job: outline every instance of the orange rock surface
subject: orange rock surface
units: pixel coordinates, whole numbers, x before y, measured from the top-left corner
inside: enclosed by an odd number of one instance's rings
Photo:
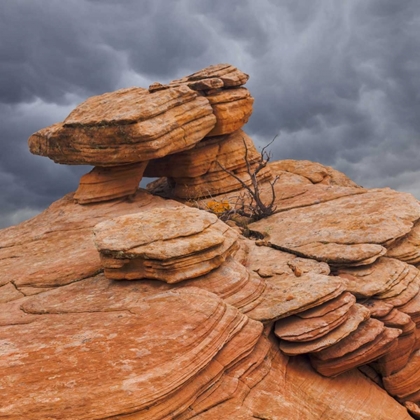
[[[261,159],[250,138],[241,129],[252,111],[252,98],[243,85],[249,77],[229,64],[214,65],[164,86],[156,82],[147,89],[130,88],[88,99],[73,111],[65,121],[37,132],[29,140],[31,151],[64,163],[89,163],[97,166],[82,179],[77,193],[69,194],[29,221],[0,231],[0,418],[19,419],[202,419],[403,420],[420,417],[420,278],[418,268],[418,233],[420,205],[412,196],[387,189],[365,190],[331,167],[307,161],[283,161],[267,164],[257,180],[263,202],[274,198],[275,213],[258,221],[236,214],[239,207],[250,204],[244,187],[231,173],[248,183]],[[166,199],[137,188],[144,169],[150,159],[146,172],[161,177],[150,190]],[[213,191],[203,200],[205,188]]]
[[[89,204],[89,203],[106,201],[118,198],[133,196],[136,192],[143,175],[144,170],[148,162],[142,162],[130,165],[108,167],[104,168],[96,167],[90,172],[82,177],[78,188],[74,195],[75,201],[80,204]]]
[[[99,166],[115,166],[146,161],[192,147],[199,141],[214,127],[216,120],[212,108],[206,99],[185,86],[181,86],[152,93],[140,88],[129,88],[90,98],[75,109],[63,122],[43,129],[32,135],[29,140],[29,148],[32,153],[49,157],[58,163],[71,164],[85,164]]]
[[[409,194],[395,192],[391,190],[381,189],[338,199],[304,208],[296,208],[278,213],[266,219],[251,224],[250,229],[260,232],[267,240],[280,249],[297,253],[303,256],[320,260],[336,265],[366,265],[373,262],[386,253],[385,246],[408,233],[412,229],[414,222],[420,218],[420,203]],[[341,229],[336,229],[339,224]]]
[[[187,151],[171,155],[164,158],[151,161],[146,170],[145,175],[151,177],[169,177],[173,182],[171,194],[175,197],[186,199],[198,199],[202,197],[217,195],[231,191],[241,190],[242,185],[239,181],[231,176],[227,171],[232,172],[247,185],[251,185],[252,181],[244,157],[246,153],[251,172],[256,168],[260,157],[250,137],[243,130],[238,130],[230,135],[206,138],[194,148]],[[258,174],[257,179],[261,182],[271,178],[271,171],[267,168]]]

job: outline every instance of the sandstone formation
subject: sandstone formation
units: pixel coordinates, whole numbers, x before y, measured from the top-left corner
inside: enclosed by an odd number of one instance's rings
[[[206,138],[193,149],[151,161],[146,170],[146,176],[153,177],[169,177],[172,181],[172,196],[184,199],[197,199],[204,197],[212,196],[241,189],[242,185],[240,181],[232,177],[229,172],[233,173],[246,185],[251,185],[252,181],[244,157],[246,155],[251,172],[258,164],[260,155],[255,148],[251,139],[242,130],[238,130],[229,135]],[[271,172],[268,167],[257,175],[259,183],[271,178]]]
[[[294,208],[288,211],[279,213],[267,219],[259,221],[250,225],[250,229],[257,231],[263,235],[276,248],[326,262],[336,266],[343,265],[366,265],[374,262],[387,251],[386,247],[410,232],[414,224],[420,217],[420,204],[409,194],[398,193],[388,189],[381,189],[368,192],[313,205],[307,208]]]
[[[148,162],[134,163],[136,164],[108,167],[96,167],[90,172],[82,177],[78,188],[74,196],[74,200],[79,204],[88,204],[94,202],[98,202],[107,201],[127,196],[128,197],[134,196],[137,190]]]
[[[420,205],[413,196],[388,189],[365,190],[334,169],[308,161],[265,162],[242,127],[251,114],[253,100],[244,86],[249,76],[227,64],[211,66],[165,85],[155,83],[147,89],[131,88],[91,98],[76,108],[65,121],[37,132],[29,140],[30,150],[61,163],[96,165],[90,173],[82,177],[78,190],[55,202],[45,212],[17,226],[0,231],[0,417],[12,419],[226,419],[401,419],[420,418],[420,314],[419,237]],[[246,187],[255,188],[256,181],[263,203],[273,200],[273,214],[258,221],[240,215],[239,210],[253,205]],[[137,188],[142,175],[162,177],[147,191]]]
[[[350,187],[355,188],[361,188],[344,174],[331,167],[328,167],[315,162],[302,160],[298,161],[294,160],[284,160],[280,161],[274,162],[269,166],[277,173],[281,173],[282,171],[302,177],[306,179],[313,184],[319,184]]]
[[[105,275],[112,279],[158,279],[170,283],[174,283],[203,275],[220,266],[227,257],[237,249],[237,233],[222,222],[213,214],[205,213],[193,208],[178,208],[169,209],[156,209],[143,213],[123,216],[103,222],[96,226],[94,230],[96,245],[100,253]],[[188,223],[183,225],[185,219]]]
[[[246,123],[252,112],[253,99],[246,88],[240,87],[248,81],[248,76],[231,65],[215,65],[166,85],[154,84],[148,90],[139,87],[123,89],[90,98],[75,108],[63,122],[45,128],[33,134],[28,141],[31,153],[49,157],[58,163],[95,165],[95,169],[82,179],[75,198],[81,204],[104,201],[132,195],[137,187],[148,161],[191,148],[206,136],[217,136],[230,134],[238,130]],[[124,166],[138,164],[138,170]],[[124,183],[124,178],[131,178],[128,182]]]
[[[29,146],[32,153],[50,157],[57,163],[72,164],[87,164],[108,167],[141,162],[191,147],[200,140],[214,127],[216,119],[208,101],[197,93],[185,86],[181,86],[152,93],[142,88],[128,88],[90,98],[75,109],[63,122],[41,130],[30,137]]]

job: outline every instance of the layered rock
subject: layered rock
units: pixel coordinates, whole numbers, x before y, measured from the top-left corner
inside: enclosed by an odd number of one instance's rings
[[[216,119],[216,126],[206,135],[215,136],[229,134],[241,128],[248,120],[252,112],[252,107],[254,100],[247,89],[240,87],[247,82],[249,76],[233,66],[228,64],[219,64],[210,66],[183,78],[172,81],[167,85],[163,85],[156,83],[149,87],[149,91],[153,92],[157,90],[169,89],[174,87],[187,86],[192,89],[199,91],[204,95],[211,105]]]
[[[304,178],[312,184],[318,184],[340,186],[355,188],[361,188],[347,176],[331,167],[322,165],[318,163],[305,160],[290,160],[284,160],[271,163],[270,166],[277,174],[284,172],[296,175]]]
[[[276,248],[329,263],[336,266],[365,265],[372,263],[387,252],[386,247],[410,232],[414,224],[420,217],[420,205],[411,195],[385,189],[369,191],[365,193],[313,205],[307,208],[296,208],[276,214],[266,219],[251,224],[249,228],[260,233]]]
[[[171,194],[182,199],[196,199],[220,194],[241,189],[243,185],[252,185],[251,175],[255,170],[260,160],[260,155],[256,150],[251,139],[241,130],[237,130],[233,134],[222,136],[206,138],[193,149],[152,161],[147,168],[145,175],[151,177],[169,177],[172,182]],[[258,182],[263,182],[271,178],[271,172],[268,167],[258,173],[257,178]],[[249,164],[244,160],[245,155]],[[232,175],[233,173],[237,178],[236,180]]]
[[[9,386],[3,390],[0,413],[18,418],[46,418],[60,414],[61,418],[85,418],[89,406],[89,418],[100,418],[125,414],[146,419],[161,418],[183,412],[207,390],[219,382],[231,367],[240,362],[252,352],[262,333],[262,325],[245,317],[213,295],[198,289],[186,289],[182,291],[173,291],[144,298],[125,306],[125,310],[90,312],[81,317],[76,314],[77,306],[70,312],[63,310],[55,315],[35,315],[30,323],[25,326],[26,335],[17,334],[18,326],[2,327],[2,336],[9,344],[0,363],[3,376],[9,378]],[[11,358],[16,357],[20,348],[25,348],[26,352],[18,365],[10,363]],[[33,314],[45,313],[41,307],[36,311],[32,305]],[[64,357],[67,348],[71,348],[71,355]],[[30,381],[34,377],[38,378],[35,384]]]
[[[231,65],[216,65],[166,85],[154,84],[147,89],[133,88],[91,98],[74,110],[64,122],[40,131],[30,138],[31,150],[65,163],[92,163],[97,166],[81,180],[78,191],[63,198],[33,220],[0,232],[0,387],[2,391],[1,415],[6,418],[53,418],[212,419],[216,418],[407,419],[418,416],[420,400],[419,366],[420,336],[420,276],[417,268],[419,204],[412,196],[387,189],[366,191],[334,169],[306,161],[267,162],[256,151],[251,139],[241,129],[252,111],[252,99],[243,85],[249,77]],[[251,203],[245,186],[261,165],[265,168],[256,180],[263,202],[273,199],[274,215],[254,223],[234,213]],[[166,178],[154,183],[170,197],[189,201],[189,206],[136,189],[143,173]],[[235,216],[225,224],[215,216]]]
[[[88,204],[94,202],[100,202],[107,201],[127,196],[130,197],[134,196],[137,190],[148,162],[142,162],[134,164],[110,167],[96,167],[90,172],[82,177],[78,188],[74,195],[75,201],[79,204]]]
[[[0,254],[0,286],[6,286],[16,288],[25,295],[41,292],[49,288],[67,284],[81,279],[93,276],[102,270],[99,254],[94,244],[92,230],[95,225],[112,217],[145,211],[157,207],[175,207],[177,203],[160,199],[151,195],[144,191],[138,191],[131,201],[107,202],[85,206],[81,206],[74,203],[73,194],[69,194],[55,203],[40,217],[2,231]],[[15,296],[19,298],[20,292],[16,291]]]
[[[124,89],[89,98],[72,111],[63,122],[45,128],[33,134],[28,141],[31,153],[49,157],[58,163],[95,165],[94,170],[83,178],[75,197],[80,204],[110,200],[134,194],[148,161],[192,148],[207,135],[218,136],[232,133],[239,129],[246,123],[252,112],[253,99],[246,88],[240,87],[248,81],[248,76],[231,65],[222,64],[210,67],[165,86],[157,83],[146,89],[136,87]],[[131,166],[136,164],[138,171]]]
[[[419,271],[414,267],[396,259],[391,258],[381,257],[377,261],[370,265],[355,267],[340,268],[335,272],[346,281],[346,288],[358,297],[374,297],[386,303],[388,302],[394,306],[400,306],[407,302],[417,294],[419,290],[418,284]],[[396,304],[396,297],[401,295],[404,292],[409,293],[406,302],[397,302],[401,305]],[[413,282],[416,287],[408,289]]]
[[[29,146],[32,153],[49,157],[57,163],[72,164],[85,164],[106,167],[142,162],[191,147],[200,140],[214,127],[216,120],[209,102],[197,93],[185,86],[176,87],[152,93],[142,88],[128,88],[90,98],[78,106],[63,122],[43,129],[32,135],[29,140]]]
[[[193,208],[176,208],[172,209],[155,209],[145,213],[123,216],[100,223],[94,229],[96,245],[100,253],[102,263],[107,277],[113,279],[141,279],[145,278],[162,280],[170,283],[174,283],[203,275],[220,266],[227,257],[238,248],[237,239],[237,234],[213,215]]]
[[[410,264],[417,265],[420,263],[420,223],[417,222],[413,228],[408,234],[397,241],[388,248],[387,254],[389,257],[393,257],[406,262]]]

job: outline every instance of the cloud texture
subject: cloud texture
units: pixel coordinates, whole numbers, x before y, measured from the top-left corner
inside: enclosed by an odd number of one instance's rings
[[[417,52],[420,33],[420,3],[416,0],[257,0],[180,0],[176,1],[156,0],[65,0],[2,0],[0,4],[0,147],[0,227],[12,225],[36,214],[62,195],[77,188],[79,177],[90,168],[58,165],[46,158],[30,155],[26,140],[36,130],[64,119],[75,106],[90,96],[133,85],[146,86],[155,81],[164,82],[191,73],[211,64],[229,62],[252,76],[247,86],[255,98],[254,111],[246,130],[258,145],[263,146],[280,133],[272,149],[274,159],[308,159],[334,166],[365,187],[388,186],[420,196],[420,57]]]

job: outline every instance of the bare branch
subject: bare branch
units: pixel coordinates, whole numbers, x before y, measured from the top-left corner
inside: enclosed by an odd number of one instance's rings
[[[242,187],[247,191],[250,203],[245,206],[245,199],[242,197],[240,208],[236,210],[238,214],[258,220],[262,218],[267,217],[275,212],[276,208],[274,205],[275,199],[275,191],[274,186],[280,177],[277,175],[273,181],[269,182],[271,195],[270,203],[266,204],[262,201],[260,187],[258,177],[258,173],[266,167],[272,155],[267,151],[267,147],[271,145],[277,137],[277,134],[262,150],[257,162],[250,162],[248,146],[244,138],[242,138],[245,150],[245,157],[246,170],[251,182],[251,185],[249,185],[233,172],[225,168],[217,161],[218,166],[225,172],[239,182]],[[249,208],[248,212],[245,207]]]

